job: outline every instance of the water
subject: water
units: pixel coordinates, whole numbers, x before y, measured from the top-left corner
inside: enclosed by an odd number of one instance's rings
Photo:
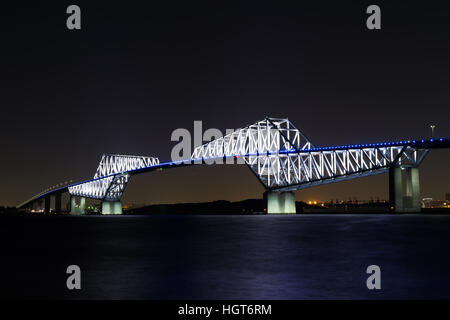
[[[450,298],[450,216],[438,215],[316,215],[277,216],[210,216],[188,215],[52,217],[1,218],[0,233],[1,247],[1,297],[91,299],[337,299],[371,299]],[[82,272],[82,291],[70,291],[66,289],[66,267],[72,264],[80,265]],[[381,266],[381,290],[367,290],[366,285],[366,267],[373,264]]]

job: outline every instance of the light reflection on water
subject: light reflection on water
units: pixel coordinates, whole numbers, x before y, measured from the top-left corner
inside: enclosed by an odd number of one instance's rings
[[[450,298],[450,255],[450,216],[426,215],[314,215],[278,216],[205,216],[193,215],[54,217],[10,219],[0,227],[3,259],[2,272],[5,276],[7,290],[3,290],[2,296],[50,298],[143,299],[287,299]],[[70,292],[65,287],[65,268],[71,264],[78,264],[82,270],[82,291]],[[372,264],[380,265],[382,273],[382,290],[370,292],[366,287],[366,267]]]

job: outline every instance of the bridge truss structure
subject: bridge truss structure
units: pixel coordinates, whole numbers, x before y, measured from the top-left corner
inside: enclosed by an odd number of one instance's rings
[[[160,159],[153,157],[122,155],[103,155],[92,181],[74,185],[68,187],[69,192],[72,196],[76,196],[109,201],[119,201],[130,178],[129,170],[131,171],[158,165]]]
[[[253,124],[198,147],[194,151],[190,160],[194,161],[227,158],[232,157],[241,159],[252,171],[258,178],[266,190],[276,190],[285,191],[301,189],[316,185],[361,177],[386,172],[390,166],[402,166],[417,167],[421,162],[429,150],[415,147],[416,141],[402,141],[371,144],[349,145],[333,147],[315,147],[304,134],[295,127],[288,119],[268,118]]]

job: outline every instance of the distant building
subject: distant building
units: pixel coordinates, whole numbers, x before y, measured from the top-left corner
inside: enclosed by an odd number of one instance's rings
[[[422,201],[422,208],[450,208],[450,203],[446,200],[435,200],[431,198],[423,198]]]
[[[446,201],[450,201],[450,193],[446,193],[445,197]]]
[[[433,199],[431,198],[423,198],[422,201],[422,208],[431,208],[432,206]]]

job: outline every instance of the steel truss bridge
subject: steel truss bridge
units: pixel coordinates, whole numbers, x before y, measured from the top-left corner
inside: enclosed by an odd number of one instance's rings
[[[268,117],[262,120],[195,148],[190,158],[177,161],[161,162],[155,157],[123,155],[103,155],[93,178],[88,180],[51,187],[20,204],[17,208],[31,208],[34,204],[45,201],[45,212],[50,212],[50,196],[55,196],[55,210],[61,212],[61,193],[70,192],[72,213],[76,213],[75,197],[81,198],[81,208],[85,198],[102,200],[103,213],[121,213],[120,200],[131,176],[159,169],[177,167],[196,164],[212,164],[235,163],[247,165],[264,187],[268,213],[295,213],[295,199],[292,191],[319,185],[389,172],[390,178],[390,199],[392,207],[395,211],[416,211],[420,209],[418,173],[417,169],[430,149],[450,147],[450,138],[406,140],[374,143],[317,147],[297,128],[286,118],[272,118]],[[406,195],[403,195],[401,170],[406,170]]]

